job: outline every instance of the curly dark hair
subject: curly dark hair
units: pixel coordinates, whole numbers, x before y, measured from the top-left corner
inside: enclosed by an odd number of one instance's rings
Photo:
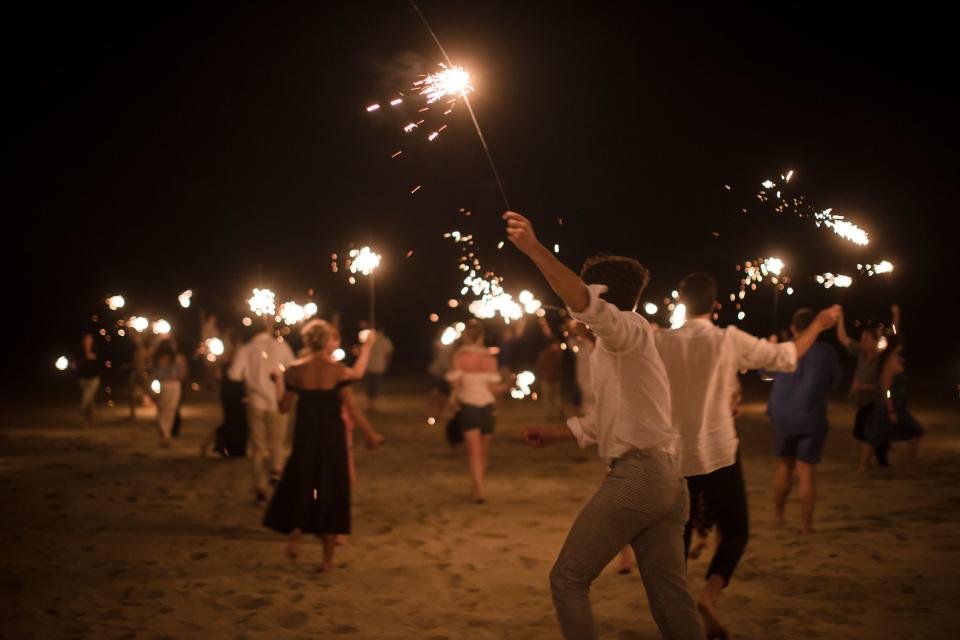
[[[679,301],[685,305],[687,317],[704,315],[710,313],[714,310],[717,300],[717,283],[713,276],[707,273],[697,272],[685,276],[678,287]]]
[[[641,295],[649,282],[650,275],[648,270],[638,261],[629,257],[600,254],[589,258],[584,262],[580,275],[585,283],[606,285],[608,290],[602,297],[622,311],[632,311],[636,309]]]

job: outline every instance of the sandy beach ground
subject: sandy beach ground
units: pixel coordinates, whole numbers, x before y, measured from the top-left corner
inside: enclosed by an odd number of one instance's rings
[[[249,461],[198,458],[199,442],[220,419],[212,398],[194,394],[185,409],[184,434],[172,449],[158,449],[149,408],[133,424],[124,420],[122,410],[101,410],[101,426],[84,432],[73,405],[54,404],[7,412],[0,420],[1,638],[267,638],[559,639],[548,588],[548,573],[570,523],[606,470],[591,449],[585,459],[573,445],[532,451],[518,443],[520,428],[540,422],[540,407],[530,402],[504,402],[492,453],[487,505],[471,504],[464,453],[449,450],[440,427],[425,425],[422,395],[395,383],[373,420],[389,441],[379,452],[356,447],[359,478],[354,495],[354,534],[338,552],[336,572],[319,573],[320,543],[311,539],[298,566],[284,558],[282,537],[260,526],[262,511],[252,500]],[[740,568],[721,602],[725,620],[737,638],[960,638],[960,426],[954,406],[917,405],[916,414],[929,431],[921,449],[922,473],[916,478],[875,470],[863,478],[855,473],[856,446],[850,435],[851,411],[836,404],[820,478],[817,535],[798,535],[799,506],[792,497],[785,530],[772,525],[770,431],[761,403],[750,403],[739,423],[750,504],[752,536]],[[620,576],[611,565],[591,592],[603,638],[658,638],[638,575]],[[690,566],[691,588],[699,591],[710,550]]]

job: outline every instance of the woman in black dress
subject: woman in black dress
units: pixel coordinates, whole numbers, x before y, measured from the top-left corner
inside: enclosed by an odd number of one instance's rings
[[[299,557],[299,546],[303,533],[311,533],[322,538],[324,553],[323,570],[332,570],[336,536],[350,534],[350,483],[345,426],[341,414],[343,406],[352,411],[353,403],[342,402],[350,382],[363,377],[374,338],[373,332],[364,345],[354,366],[349,368],[335,361],[333,354],[340,345],[340,336],[335,327],[322,320],[313,320],[303,328],[303,338],[311,353],[293,363],[283,376],[275,375],[281,412],[289,412],[295,400],[297,405],[293,446],[282,476],[264,518],[264,526],[288,535],[287,556],[294,561]]]
[[[872,449],[896,442],[906,442],[908,446],[906,461],[904,467],[908,473],[912,474],[916,472],[915,460],[920,441],[925,432],[923,428],[908,409],[907,380],[902,352],[902,342],[898,334],[887,336],[887,346],[879,358],[880,380],[879,394],[867,421],[864,432],[866,443],[863,450],[862,459],[868,459]]]

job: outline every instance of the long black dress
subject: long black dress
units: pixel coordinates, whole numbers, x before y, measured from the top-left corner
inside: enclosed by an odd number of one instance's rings
[[[329,390],[311,390],[288,386],[288,390],[298,395],[293,447],[279,484],[267,510],[263,523],[267,527],[286,534],[296,529],[317,535],[350,533],[350,484],[345,425],[341,416],[340,390],[350,383],[343,382]]]
[[[229,379],[226,366],[224,366],[220,386],[220,395],[223,417],[223,423],[217,428],[215,438],[214,451],[225,457],[243,457],[246,453],[248,434],[245,400],[245,385],[243,381],[236,382]]]

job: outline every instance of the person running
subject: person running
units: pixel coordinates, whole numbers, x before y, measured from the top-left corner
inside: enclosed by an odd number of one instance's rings
[[[830,391],[839,384],[842,373],[836,350],[830,345],[819,341],[812,344],[792,373],[770,372],[773,382],[768,402],[767,413],[773,424],[774,454],[780,459],[774,479],[775,524],[781,526],[785,523],[784,510],[793,482],[794,470],[799,478],[799,492],[802,515],[802,534],[813,533],[813,517],[816,495],[815,470],[821,460],[823,447],[828,433],[827,408]],[[813,323],[815,315],[811,309],[805,308],[794,312],[790,329],[795,340]]]
[[[276,484],[283,469],[287,439],[288,417],[285,412],[279,411],[275,385],[271,378],[273,370],[285,368],[294,360],[293,352],[286,342],[276,338],[273,334],[273,318],[264,318],[264,329],[238,350],[228,371],[228,379],[244,382],[246,391],[247,419],[249,430],[248,452],[252,460],[255,497],[258,503],[266,501],[269,487]]]
[[[865,461],[877,447],[886,446],[888,450],[891,443],[904,441],[908,444],[905,470],[910,475],[914,475],[916,471],[915,461],[918,448],[925,431],[908,409],[907,379],[902,354],[903,343],[899,334],[886,337],[886,347],[879,357],[880,380],[879,391],[865,428],[865,443],[862,448],[861,461],[861,469],[867,465]]]
[[[709,638],[726,638],[728,633],[718,619],[717,606],[721,591],[727,586],[744,551],[748,538],[748,516],[746,495],[739,455],[739,442],[731,409],[731,399],[735,396],[738,371],[746,369],[795,370],[798,359],[806,353],[820,332],[836,324],[840,307],[833,307],[818,314],[809,327],[792,341],[778,344],[759,339],[733,326],[721,328],[713,324],[713,314],[718,307],[716,282],[708,273],[693,273],[684,278],[679,287],[679,302],[686,306],[685,324],[676,330],[654,332],[656,345],[669,377],[672,405],[672,424],[681,437],[680,459],[689,490],[690,513],[704,503],[716,524],[720,540],[706,574],[706,587],[696,601]],[[691,520],[685,528],[684,541],[688,549],[695,522]]]
[[[100,386],[103,369],[103,364],[95,349],[93,334],[88,333],[83,335],[82,342],[82,353],[76,364],[79,385],[81,392],[81,413],[83,417],[83,426],[86,430],[95,426],[95,415],[96,395]]]
[[[604,568],[628,543],[633,547],[654,620],[665,639],[701,640],[703,636],[695,604],[687,588],[682,532],[688,516],[688,497],[675,446],[678,436],[670,421],[670,393],[665,369],[656,349],[650,324],[634,311],[650,275],[638,261],[621,256],[598,256],[585,261],[579,278],[538,241],[530,221],[515,212],[504,213],[509,240],[533,261],[574,318],[588,325],[598,338],[591,363],[592,386],[596,394],[595,414],[568,419],[567,428],[534,427],[524,430],[522,439],[533,447],[574,439],[583,447],[594,443],[610,470],[592,498],[583,507],[572,526],[550,575],[551,592],[563,635],[568,640],[598,638],[589,598],[590,586]]]
[[[495,394],[507,390],[500,382],[501,378],[496,359],[484,345],[485,332],[482,324],[476,320],[471,320],[463,331],[460,346],[453,355],[447,378],[453,388],[453,395],[459,405],[457,421],[467,446],[468,460],[473,486],[472,500],[480,504],[486,502],[485,475],[489,460],[489,450],[496,424]]]
[[[356,363],[351,369],[336,361],[333,354],[340,345],[339,332],[330,324],[321,320],[313,320],[304,327],[304,339],[311,353],[291,364],[284,374],[274,371],[271,376],[280,411],[285,414],[292,409],[295,398],[297,405],[293,447],[263,521],[264,526],[288,535],[287,554],[292,561],[297,561],[303,534],[311,533],[321,538],[323,546],[323,571],[334,570],[333,559],[337,536],[350,534],[351,522],[350,501],[351,489],[346,442],[346,429],[342,419],[345,391],[350,383],[363,377],[375,336],[372,331],[362,347]],[[350,402],[345,405],[352,410],[354,404]],[[354,421],[363,418],[353,414]]]

